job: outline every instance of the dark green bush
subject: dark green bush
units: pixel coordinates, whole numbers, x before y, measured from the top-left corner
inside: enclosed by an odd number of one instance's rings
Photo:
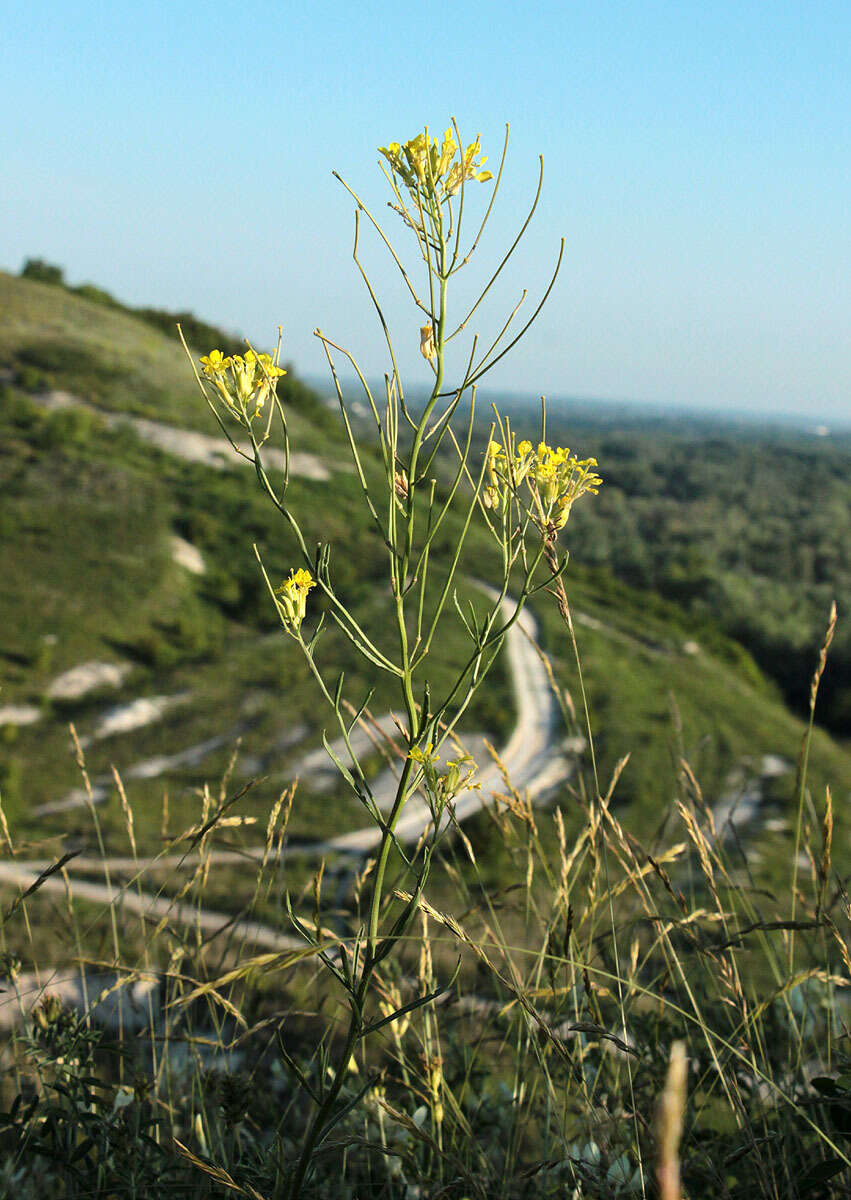
[[[20,272],[21,277],[56,286],[65,286],[63,269],[40,258],[26,260]]]

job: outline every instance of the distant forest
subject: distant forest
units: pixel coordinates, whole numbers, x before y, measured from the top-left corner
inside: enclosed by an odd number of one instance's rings
[[[807,713],[811,678],[834,598],[839,609],[839,621],[819,699],[817,721],[843,737],[851,731],[851,455],[851,436],[834,438],[732,425],[710,429],[706,421],[679,421],[676,433],[662,419],[602,428],[589,419],[550,417],[548,439],[597,457],[605,484],[594,504],[576,506],[566,539],[576,560],[676,602],[688,613],[714,624],[744,645],[797,711]]]

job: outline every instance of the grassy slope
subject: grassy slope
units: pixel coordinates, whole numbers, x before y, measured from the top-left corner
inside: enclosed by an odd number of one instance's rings
[[[86,752],[90,773],[96,781],[157,755],[173,755],[214,737],[223,741],[200,762],[130,786],[143,845],[157,847],[161,794],[168,789],[172,829],[190,825],[198,813],[198,789],[221,774],[239,737],[247,775],[258,773],[256,762],[303,724],[309,731],[298,751],[279,750],[262,763],[263,782],[246,798],[241,810],[260,819],[293,772],[289,764],[334,721],[318,700],[299,652],[278,629],[251,547],[257,541],[273,576],[281,577],[295,560],[292,536],[262,496],[248,467],[221,472],[185,463],[142,444],[128,428],[109,430],[88,412],[44,413],[16,387],[6,389],[0,413],[0,481],[3,485],[0,614],[5,630],[0,653],[0,703],[41,705],[46,717],[36,725],[3,731],[2,778],[5,805],[23,837],[44,835],[45,822],[27,820],[32,807],[61,798],[79,783],[66,725],[72,719],[84,739],[109,707],[137,696],[190,694],[155,725],[97,742]],[[181,348],[130,316],[44,285],[0,275],[0,287],[9,319],[2,332],[0,360],[21,378],[21,346],[61,338],[74,368],[24,378],[38,388],[61,387],[105,407],[162,416],[215,433],[218,428],[197,393]],[[382,550],[368,524],[354,471],[335,471],[332,484],[293,477],[288,495],[294,510],[303,515],[308,545],[320,538],[333,543],[335,585],[356,607],[360,621],[391,649],[395,638],[386,626]],[[106,691],[73,703],[48,702],[45,688],[58,673],[86,660],[131,661],[134,671],[120,692]],[[319,650],[332,687],[339,669],[347,670],[346,695],[357,704],[375,682],[374,712],[398,705],[398,696],[384,679],[373,680],[332,627]],[[361,811],[344,791],[312,798],[305,784],[292,829],[315,833],[361,822]],[[288,407],[294,449],[322,449],[330,469],[348,459],[341,433],[314,400],[310,418]],[[502,737],[512,721],[505,672],[498,663],[467,725]],[[447,663],[467,654],[458,622],[449,625],[435,650],[436,687],[448,685]],[[202,550],[208,572],[196,578],[172,561],[170,538],[177,532]],[[49,818],[50,832],[85,834],[89,820],[79,811]],[[118,811],[111,803],[102,809],[108,833],[122,830]],[[366,469],[375,478],[375,465],[367,454]],[[142,399],[134,389],[144,373]],[[105,362],[115,374],[107,386]]]
[[[710,804],[730,790],[731,769],[742,765],[758,774],[763,755],[780,756],[790,769],[771,787],[771,801],[788,817],[794,791],[795,765],[805,724],[788,712],[765,681],[701,647],[696,653],[678,631],[650,618],[637,606],[621,611],[619,622],[602,630],[577,621],[576,632],[597,751],[601,787],[604,792],[618,759],[627,753],[631,757],[615,792],[615,804],[632,806],[634,822],[647,830],[668,816],[677,790],[678,765],[684,757],[692,767]],[[825,782],[846,799],[851,793],[851,755],[826,734],[816,729],[809,778],[812,793],[822,797]],[[554,659],[557,672],[582,712],[578,674],[568,636],[552,608],[543,614],[544,642]],[[579,577],[568,588],[574,608],[581,614],[595,612],[593,590]]]
[[[200,397],[181,345],[129,313],[80,297],[62,288],[24,279],[0,271],[0,365],[22,374],[26,390],[42,390],[53,387],[78,394],[108,410],[154,418],[173,425],[214,433],[218,429]],[[329,423],[328,415],[295,380],[284,378],[278,392],[286,400],[292,391],[310,418],[291,408],[291,433],[302,450],[322,450]],[[193,347],[201,354],[212,347]]]
[[[26,820],[31,806],[58,798],[78,783],[66,727],[72,718],[84,737],[111,703],[141,695],[190,693],[163,722],[97,743],[87,754],[95,778],[158,754],[174,754],[214,736],[225,740],[196,767],[177,768],[158,779],[131,783],[141,843],[156,846],[163,790],[168,789],[172,828],[190,824],[198,810],[197,789],[222,771],[238,736],[247,768],[303,721],[317,740],[321,717],[303,664],[286,639],[276,634],[251,553],[251,541],[260,543],[275,575],[287,570],[293,547],[246,471],[221,473],[188,466],[138,443],[132,435],[62,414],[43,416],[22,397],[7,394],[3,407],[0,616],[4,625],[1,701],[46,704],[46,718],[40,725],[7,732],[2,754],[6,801],[23,837],[45,836],[44,824]],[[617,793],[637,821],[657,823],[671,806],[681,752],[692,761],[710,798],[722,791],[732,763],[772,753],[794,761],[801,731],[745,654],[708,625],[695,632],[674,609],[583,569],[578,546],[568,576],[572,603],[606,627],[577,626],[604,780],[621,754],[633,755]],[[0,360],[36,386],[66,387],[107,408],[141,413],[214,433],[215,425],[194,389],[181,348],[133,317],[47,286],[0,274],[0,302],[6,316],[0,335]],[[307,534],[333,541],[336,578],[371,628],[381,631],[384,607],[379,548],[366,523],[354,474],[338,473],[330,484],[293,479],[292,508],[309,514]],[[130,659],[135,670],[122,692],[61,706],[44,702],[45,685],[58,671],[93,657]],[[343,794],[312,797],[305,787],[294,816],[294,831],[333,830],[360,820],[355,803]],[[813,783],[831,780],[838,800],[851,793],[851,754],[819,735],[813,758]],[[294,449],[323,449],[330,464],[346,457],[342,442],[310,408],[291,417]],[[241,811],[262,820],[272,796],[290,778],[292,755],[282,750],[261,768],[266,780],[242,802]],[[562,680],[580,702],[568,641],[551,607],[539,602],[545,641]],[[504,672],[498,670],[471,724],[502,734],[512,720]],[[347,666],[351,699],[359,700],[369,681],[338,638],[329,634],[321,655],[330,673]],[[189,538],[206,556],[208,575],[194,578],[171,561],[169,537],[176,531]],[[492,553],[483,534],[471,537],[472,575],[487,576]],[[89,820],[78,813],[51,818],[50,833],[84,833]],[[464,648],[457,622],[441,639],[438,658],[448,662]],[[119,810],[113,802],[102,809],[108,834],[122,838]],[[683,643],[696,635],[703,649],[697,656],[684,653]],[[372,702],[376,712],[392,701],[386,687]],[[784,779],[777,790],[791,794],[792,780]],[[60,346],[54,368],[41,367]],[[678,734],[671,696],[683,724]]]

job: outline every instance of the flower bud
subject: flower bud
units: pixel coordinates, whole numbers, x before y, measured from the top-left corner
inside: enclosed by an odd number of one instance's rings
[[[420,349],[421,353],[429,362],[433,362],[437,356],[433,325],[430,323],[420,328],[420,334],[421,338]]]

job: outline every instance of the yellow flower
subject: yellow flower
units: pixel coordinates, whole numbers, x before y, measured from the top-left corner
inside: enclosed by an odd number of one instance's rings
[[[203,373],[209,378],[214,378],[219,375],[228,368],[231,364],[230,358],[224,356],[220,350],[216,349],[210,351],[207,356],[202,356],[200,360],[203,368]]]
[[[439,760],[439,755],[435,754],[433,743],[429,742],[424,749],[418,746],[413,747],[410,751],[408,757],[413,761],[423,765],[432,765]]]
[[[408,754],[409,759],[419,767],[429,795],[435,795],[438,783],[438,779],[436,767],[439,762],[439,755],[434,750],[433,742],[428,742],[424,747],[416,746],[412,747]]]
[[[463,182],[472,179],[478,182],[485,182],[494,178],[491,172],[482,169],[487,160],[487,156],[481,157],[479,161],[475,162],[475,157],[481,153],[480,135],[477,135],[476,141],[470,144],[465,150],[462,163],[455,164],[449,172],[445,186],[445,195],[452,196],[459,191]]]
[[[427,141],[424,132],[404,145],[403,152],[408,166],[421,185],[425,183],[427,175],[426,169]]]
[[[305,615],[307,598],[308,594],[316,585],[309,571],[301,568],[291,570],[290,576],[275,591],[275,595],[279,600],[279,609],[286,625],[293,634],[297,633]]]
[[[456,760],[447,760],[447,771],[440,781],[440,789],[443,800],[452,800],[461,790],[479,790],[481,785],[477,783],[470,782],[478,770],[477,764],[470,754],[461,754]]]
[[[442,147],[435,174],[435,178],[442,178],[447,171],[457,150],[457,146],[451,129],[447,129],[445,133]]]
[[[524,506],[542,533],[548,535],[564,527],[568,519],[572,505],[583,494],[597,494],[602,481],[593,469],[598,465],[595,458],[580,460],[565,447],[552,447],[542,440],[533,452],[531,441],[524,440],[515,446],[514,434],[508,429],[505,434],[507,446],[494,441],[489,442],[486,453],[486,462],[490,482],[484,491],[482,501],[486,508],[506,507],[512,497],[523,504],[519,489],[525,480],[530,495]]]
[[[283,376],[287,373],[285,369],[278,366],[276,361],[274,361],[271,355],[264,353],[260,353],[259,360],[261,370],[272,379],[275,379]]]
[[[543,442],[538,447],[535,466],[531,477],[534,484],[533,498],[539,523],[557,529],[563,528],[567,521],[573,503],[584,493],[597,495],[602,479],[591,469],[597,466],[596,458],[580,460],[565,447],[553,448]]]
[[[454,161],[459,149],[451,129],[447,129],[440,144],[436,138],[428,138],[424,131],[404,144],[392,142],[387,146],[379,148],[379,153],[387,160],[393,172],[415,197],[418,193],[427,199],[435,199],[440,203],[459,192],[463,182],[471,179],[482,182],[492,179],[492,173],[483,169],[486,157],[476,160],[481,151],[480,136],[466,148],[460,161]]]
[[[277,365],[277,358],[265,353],[257,354],[249,348],[244,356],[237,355],[225,357],[220,350],[212,350],[200,360],[204,376],[213,383],[218,395],[236,419],[245,424],[260,415],[266,400],[275,388],[277,379],[287,373]]]
[[[497,442],[491,440],[488,444],[486,455],[488,472],[492,487],[497,485],[499,481],[505,457],[501,445]]]

